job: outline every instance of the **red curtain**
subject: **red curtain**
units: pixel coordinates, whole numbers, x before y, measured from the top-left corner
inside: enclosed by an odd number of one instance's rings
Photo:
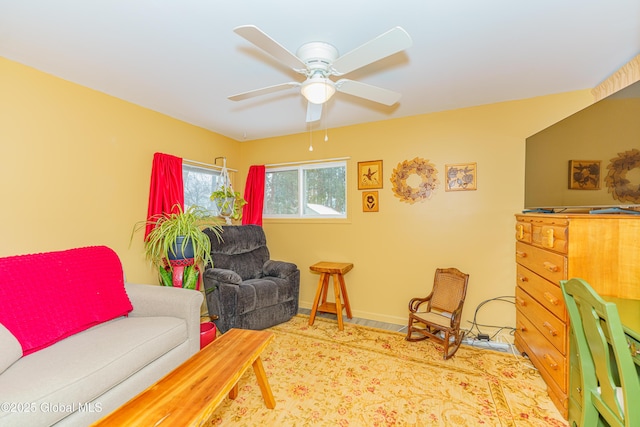
[[[181,208],[184,208],[184,197],[182,167],[182,159],[174,156],[161,153],[154,153],[149,196],[148,213],[147,218],[164,213],[172,213],[175,209],[175,205],[179,204]],[[145,240],[153,228],[153,225],[147,225],[145,232]]]
[[[242,225],[253,224],[262,226],[262,216],[264,200],[265,174],[265,165],[255,165],[250,167],[246,183],[244,194],[244,198],[247,202],[243,209]]]

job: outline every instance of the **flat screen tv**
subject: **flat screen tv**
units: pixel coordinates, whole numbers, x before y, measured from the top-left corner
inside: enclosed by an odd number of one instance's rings
[[[573,210],[593,211],[608,208],[621,209],[628,208],[637,210],[640,206],[640,81],[605,98],[526,139],[525,184],[525,209],[559,212]]]

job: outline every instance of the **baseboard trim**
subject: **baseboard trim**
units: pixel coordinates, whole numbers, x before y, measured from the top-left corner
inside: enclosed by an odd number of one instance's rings
[[[407,318],[397,317],[398,316],[381,315],[381,314],[352,309],[352,313],[354,318],[364,319],[386,323],[406,328],[407,324]],[[302,302],[302,300],[299,304],[299,308],[311,311],[313,304],[308,302]]]

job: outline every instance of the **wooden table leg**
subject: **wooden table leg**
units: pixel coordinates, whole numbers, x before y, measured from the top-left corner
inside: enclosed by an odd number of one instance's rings
[[[238,391],[239,389],[237,381],[236,383],[229,392],[228,396],[231,400],[235,400],[238,395]]]
[[[323,274],[322,273],[319,279],[318,285],[312,308],[311,314],[310,315],[308,324],[311,326],[314,323],[317,311],[319,306],[321,294],[323,292],[324,282],[323,280],[325,275]]]
[[[344,280],[344,276],[340,273],[338,276],[340,282],[340,286],[344,302],[344,306],[346,310],[346,314],[349,319],[352,319],[352,315],[350,305],[346,288],[346,285]]]
[[[271,390],[260,356],[253,362],[253,367],[261,392],[262,396],[265,402],[266,408],[272,409],[276,407],[276,402]]]
[[[338,327],[341,332],[344,328],[343,324],[342,311],[342,307],[340,295],[340,283],[338,278],[339,274],[333,274],[333,281],[335,298],[336,312],[338,323]]]
[[[328,285],[330,277],[330,274],[326,273],[322,273],[321,275],[322,285],[323,289],[322,294],[321,306],[327,303]]]

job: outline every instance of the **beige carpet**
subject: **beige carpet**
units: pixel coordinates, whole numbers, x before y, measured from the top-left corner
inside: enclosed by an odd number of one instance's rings
[[[437,345],[428,341],[410,343],[404,340],[404,334],[345,323],[344,331],[338,331],[336,321],[317,318],[313,326],[308,326],[308,316],[298,315],[288,322],[269,329],[275,333],[275,340],[263,354],[263,361],[276,402],[276,408],[272,410],[265,408],[252,368],[239,381],[239,396],[233,401],[226,398],[206,424],[210,426],[524,426],[567,426],[547,395],[544,382],[527,359],[510,354],[462,346],[452,360],[444,361]]]

